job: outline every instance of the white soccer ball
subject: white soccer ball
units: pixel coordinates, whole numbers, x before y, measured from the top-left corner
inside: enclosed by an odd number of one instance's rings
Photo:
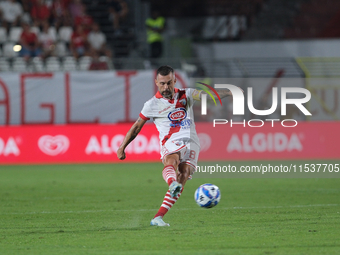
[[[219,189],[216,185],[210,184],[204,184],[197,188],[197,189],[195,193],[195,200],[197,204],[201,207],[207,208],[211,208],[215,206],[219,203],[221,196],[220,190]]]

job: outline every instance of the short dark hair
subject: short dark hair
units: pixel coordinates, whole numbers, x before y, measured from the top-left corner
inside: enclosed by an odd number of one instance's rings
[[[165,76],[171,73],[174,74],[174,70],[171,66],[165,65],[164,66],[160,66],[157,70],[157,77],[159,73],[161,75],[164,76]]]

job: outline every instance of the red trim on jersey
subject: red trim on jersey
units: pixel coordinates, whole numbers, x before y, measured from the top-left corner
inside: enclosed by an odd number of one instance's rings
[[[163,155],[163,158],[168,155],[173,154],[179,151],[185,147],[187,146],[185,145],[183,145],[183,146],[176,150],[171,152],[165,153],[167,154]],[[163,146],[163,141],[162,144]]]
[[[157,91],[157,94],[156,92],[155,97],[159,99],[164,97],[159,93],[161,92]]]
[[[168,139],[172,136],[172,134],[179,132],[181,127],[180,126],[176,126],[174,127],[170,127],[169,132],[166,136],[165,135],[162,141],[162,146],[164,146],[164,145]]]
[[[180,90],[176,88],[175,89],[175,93],[179,93],[175,108],[180,108],[184,106],[179,102],[183,99],[187,100],[186,95],[186,91],[184,90]],[[162,147],[166,142],[172,135],[172,134],[176,133],[180,131],[181,127],[180,124],[178,127],[177,125],[175,126],[170,127],[169,132],[166,136],[165,135],[162,141]],[[169,100],[170,103],[174,103],[170,101],[174,100],[175,99]]]
[[[146,120],[150,120],[150,118],[146,117],[141,113],[139,115],[140,119],[141,117],[142,119],[148,121]]]

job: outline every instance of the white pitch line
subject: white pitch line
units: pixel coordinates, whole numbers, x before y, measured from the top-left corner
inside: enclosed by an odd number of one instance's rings
[[[0,215],[21,215],[42,214],[64,214],[71,213],[69,214],[76,213],[88,213],[109,212],[134,212],[155,211],[159,209],[157,208],[153,209],[138,209],[112,210],[94,210],[72,211],[57,211],[51,212],[47,211],[35,212],[9,213],[0,213]],[[291,208],[296,208],[317,207],[332,207],[340,206],[340,204],[312,204],[308,205],[299,205],[277,206],[271,206],[249,207],[231,207],[219,208],[217,209],[228,210],[237,210],[258,209],[270,209]],[[196,208],[176,208],[172,210],[192,210],[201,209],[198,207]]]

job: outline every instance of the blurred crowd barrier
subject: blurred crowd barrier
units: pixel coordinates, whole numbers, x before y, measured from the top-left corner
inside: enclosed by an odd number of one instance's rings
[[[0,125],[54,124],[108,123],[127,122],[137,119],[144,103],[154,95],[156,91],[156,87],[154,81],[156,73],[154,70],[133,71],[109,71],[87,72],[25,73],[5,73],[0,75]],[[188,80],[186,74],[181,71],[177,71],[177,87],[181,88],[188,86]]]

